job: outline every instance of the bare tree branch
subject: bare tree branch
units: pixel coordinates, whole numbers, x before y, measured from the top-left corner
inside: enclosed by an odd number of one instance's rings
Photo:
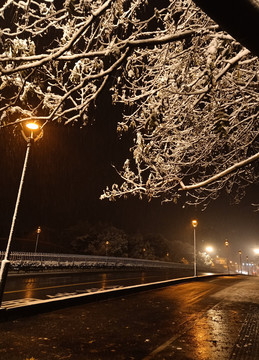
[[[210,178],[199,183],[194,184],[190,185],[185,185],[181,180],[180,183],[182,190],[191,190],[203,187],[213,182],[215,182],[220,179],[229,174],[232,173],[238,169],[243,167],[250,163],[259,159],[259,153],[256,154],[244,160],[237,163],[223,171],[211,177]]]
[[[181,196],[188,203],[207,203],[218,196],[224,190],[241,198],[245,187],[258,181],[259,123],[258,95],[259,85],[258,58],[231,36],[189,0],[162,1],[122,0],[41,0],[27,1],[3,0],[0,9],[0,129],[33,119],[39,121],[42,127],[54,121],[70,124],[86,125],[95,118],[96,98],[102,95],[111,97],[113,106],[120,106],[122,113],[117,125],[118,136],[123,139],[125,133],[132,137],[132,146],[122,168],[118,167],[121,183],[108,186],[101,197],[112,200],[129,195],[151,198],[159,197],[163,201],[177,201]]]

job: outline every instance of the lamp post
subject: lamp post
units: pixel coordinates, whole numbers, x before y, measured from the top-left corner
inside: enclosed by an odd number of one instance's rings
[[[226,250],[227,254],[226,253],[227,257],[227,264],[228,274],[230,274],[229,261],[229,243],[227,239],[225,241]]]
[[[197,275],[197,262],[196,245],[196,228],[198,224],[198,221],[196,220],[192,220],[193,232],[193,241],[194,247],[193,245],[194,249],[194,277],[198,276]]]
[[[106,241],[105,244],[106,257],[108,254],[108,249],[109,241]]]
[[[17,215],[19,205],[25,176],[29,156],[31,147],[34,141],[36,141],[39,137],[39,136],[34,140],[34,131],[40,128],[35,122],[26,123],[26,127],[30,130],[30,135],[26,137],[23,131],[22,132],[27,142],[26,152],[20,182],[15,206],[9,235],[6,249],[4,258],[1,263],[0,274],[0,307],[1,307],[3,295],[7,277],[9,265],[10,265],[10,249],[13,233]]]
[[[238,253],[239,253],[240,270],[241,275],[242,273],[242,252],[240,249]]]
[[[257,277],[258,262],[259,252],[259,248],[256,248],[252,251],[254,251],[255,257],[255,274]]]
[[[40,226],[38,227],[36,232],[37,232],[36,242],[35,247],[35,251],[34,251],[36,254],[38,245],[39,238],[41,231],[41,227]]]

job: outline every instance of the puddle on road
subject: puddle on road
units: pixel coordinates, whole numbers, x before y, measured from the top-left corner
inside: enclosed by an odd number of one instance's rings
[[[209,360],[227,359],[229,356],[236,340],[236,328],[239,323],[237,318],[235,318],[235,313],[215,307],[207,311],[207,313],[201,318],[196,321],[192,329],[186,335],[188,341],[188,345],[194,359],[196,358],[200,360],[211,359]],[[235,331],[232,330],[235,326]]]

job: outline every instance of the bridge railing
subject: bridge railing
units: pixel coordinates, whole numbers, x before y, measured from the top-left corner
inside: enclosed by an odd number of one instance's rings
[[[187,265],[180,263],[176,263],[165,261],[161,261],[141,259],[128,258],[104,256],[81,255],[73,254],[36,253],[24,252],[11,252],[10,259],[11,265],[11,269],[16,270],[32,270],[36,268],[39,269],[71,268],[121,268],[125,267],[130,268],[181,268],[189,269],[192,265]],[[0,252],[0,259],[1,261],[4,257],[5,252]]]

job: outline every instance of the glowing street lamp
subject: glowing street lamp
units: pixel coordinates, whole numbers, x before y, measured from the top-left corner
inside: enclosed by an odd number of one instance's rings
[[[106,241],[105,243],[106,257],[108,254],[108,245],[110,244],[109,241]]]
[[[192,220],[193,232],[194,249],[194,277],[198,276],[197,275],[197,262],[196,245],[196,228],[198,225],[198,221],[196,220]]]
[[[34,131],[39,129],[39,126],[34,122],[32,123],[27,123],[26,126],[30,131],[30,135],[26,136],[24,131],[21,131],[24,137],[27,142],[27,146],[26,151],[23,168],[20,180],[20,182],[14,211],[10,230],[6,249],[4,258],[1,263],[0,274],[0,307],[1,307],[3,295],[9,267],[10,263],[10,249],[14,228],[18,210],[19,205],[25,176],[30,150],[33,143],[35,141],[41,136],[39,135],[34,139]],[[41,133],[42,135],[42,130]]]
[[[212,253],[214,250],[212,246],[207,246],[206,249],[205,249],[207,253]]]
[[[228,274],[230,274],[229,259],[229,243],[227,239],[226,238],[225,243],[227,255],[227,264]]]
[[[192,225],[195,229],[197,227],[198,223],[198,221],[196,220],[192,220]]]
[[[34,251],[36,254],[38,245],[39,237],[39,236],[41,232],[41,227],[40,226],[38,227],[36,233],[37,231],[37,235],[35,247],[35,251]]]
[[[27,123],[26,126],[27,128],[33,131],[34,130],[35,130],[39,129],[39,125],[37,123],[31,122],[32,123]]]

